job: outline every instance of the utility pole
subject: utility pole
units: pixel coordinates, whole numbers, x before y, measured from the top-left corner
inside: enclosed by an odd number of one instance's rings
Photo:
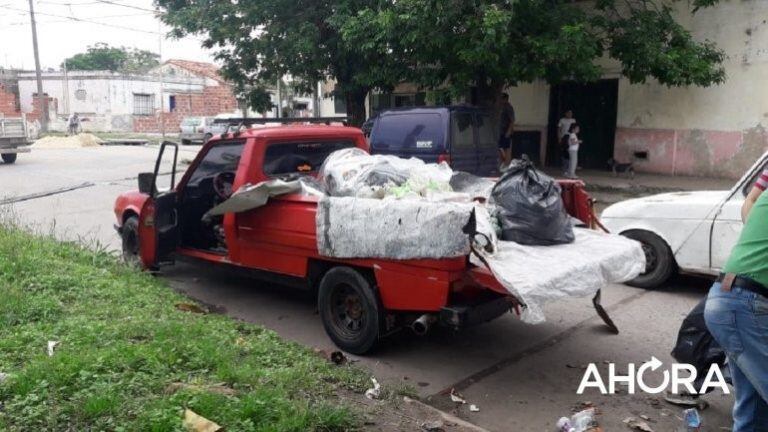
[[[48,108],[47,99],[43,92],[42,78],[39,58],[39,54],[37,37],[36,24],[33,4],[33,0],[29,0],[29,7],[31,22],[33,46],[36,72],[37,92],[39,104],[39,108],[41,112],[41,116],[40,120],[41,124],[41,132],[48,132]]]
[[[281,87],[282,77],[279,77],[277,81],[276,95],[277,97],[277,113],[276,118],[282,118],[282,100]]]
[[[160,128],[163,141],[165,141],[165,124],[164,105],[165,107],[164,98],[164,74],[162,62],[162,57],[163,53],[162,50],[163,46],[162,41],[163,36],[162,31],[162,23],[158,14],[157,18],[158,22],[158,42],[160,61],[160,65],[158,69],[160,77]]]

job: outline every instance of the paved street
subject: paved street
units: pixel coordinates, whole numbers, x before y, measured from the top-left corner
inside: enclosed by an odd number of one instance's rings
[[[511,315],[460,333],[438,330],[421,339],[406,332],[391,337],[378,352],[358,360],[378,378],[395,387],[409,386],[436,407],[454,412],[478,425],[494,431],[552,431],[559,416],[570,415],[573,408],[586,401],[594,403],[601,412],[600,421],[605,431],[629,430],[621,421],[630,416],[647,415],[654,431],[675,431],[681,424],[681,408],[667,404],[658,396],[622,394],[604,397],[593,390],[577,396],[576,390],[583,374],[582,365],[597,363],[601,371],[607,370],[606,361],[615,362],[619,371],[625,373],[627,363],[641,364],[655,356],[668,365],[672,360],[669,354],[682,318],[705,294],[709,282],[695,278],[679,278],[660,291],[645,291],[621,285],[610,286],[603,292],[603,302],[621,330],[621,335],[608,334],[587,299],[558,302],[546,307],[548,322],[537,326],[525,325]],[[1,212],[38,231],[116,250],[120,244],[113,228],[112,202],[119,192],[136,187],[136,173],[152,169],[158,147],[104,147],[67,150],[34,149],[31,154],[22,154],[15,165],[0,165]],[[334,349],[322,328],[313,303],[303,293],[249,279],[220,268],[182,264],[162,271],[174,288],[237,318],[259,323],[278,332],[282,336],[313,347]],[[712,405],[702,413],[706,432],[730,426],[730,398],[717,391],[705,397]],[[455,387],[472,404],[476,404],[481,411],[470,413],[466,405],[455,408],[444,391]],[[182,147],[179,159],[192,159],[199,146]]]

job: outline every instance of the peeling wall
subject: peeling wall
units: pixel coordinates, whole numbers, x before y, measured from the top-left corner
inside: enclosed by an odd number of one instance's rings
[[[710,39],[729,56],[724,64],[728,80],[723,84],[707,88],[692,87],[682,88],[669,88],[654,82],[637,85],[630,84],[626,79],[620,79],[615,153],[616,159],[622,161],[632,160],[639,171],[670,174],[719,176],[737,178],[768,148],[765,129],[768,125],[768,1],[754,0],[722,2],[714,8],[703,9],[691,17],[688,13],[679,13],[678,18],[698,40]],[[636,151],[648,151],[648,160],[632,158]]]

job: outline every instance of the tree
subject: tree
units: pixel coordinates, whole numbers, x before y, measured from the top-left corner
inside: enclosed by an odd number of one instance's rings
[[[651,77],[668,86],[696,85],[707,86],[724,81],[723,53],[709,41],[696,41],[689,32],[674,20],[675,7],[686,10],[677,0],[597,0],[591,5],[577,4],[571,0],[399,0],[386,2],[385,6],[360,11],[345,22],[341,30],[344,39],[364,57],[386,56],[402,66],[402,79],[430,88],[448,87],[463,94],[469,86],[476,86],[480,104],[491,105],[504,87],[541,79],[554,83],[566,80],[589,81],[599,79],[602,72],[599,62],[604,56],[620,62],[622,73],[633,83],[644,82]],[[694,0],[690,4],[694,14],[699,8],[713,6],[719,0]]]
[[[179,37],[189,34],[203,35],[205,47],[215,49],[215,58],[222,63],[223,76],[235,83],[236,87],[247,93],[247,99],[254,110],[264,111],[272,107],[265,95],[268,86],[264,83],[275,83],[284,75],[290,75],[295,91],[303,93],[314,93],[318,81],[329,79],[336,80],[336,96],[345,98],[348,115],[353,124],[361,124],[365,119],[365,99],[371,89],[389,89],[402,77],[402,67],[375,53],[359,51],[342,37],[340,31],[346,21],[362,10],[375,9],[385,3],[379,0],[269,0],[232,2],[228,0],[154,0],[164,13],[163,20],[174,28],[173,34]]]
[[[123,47],[112,47],[104,43],[99,43],[88,47],[86,52],[77,54],[65,60],[62,66],[66,66],[68,70],[105,70],[128,73],[143,73],[159,65],[159,55],[149,51]]]

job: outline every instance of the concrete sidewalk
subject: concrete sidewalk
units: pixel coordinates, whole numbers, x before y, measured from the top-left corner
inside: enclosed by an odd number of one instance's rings
[[[612,172],[599,170],[577,170],[577,176],[585,182],[588,190],[595,190],[606,191],[613,190],[617,192],[630,192],[634,190],[638,192],[655,193],[696,190],[730,190],[738,180],[732,179],[702,177],[661,175],[657,174],[637,173],[633,179],[629,178],[625,175],[614,176]],[[545,173],[561,179],[563,174],[553,168],[544,168]]]

